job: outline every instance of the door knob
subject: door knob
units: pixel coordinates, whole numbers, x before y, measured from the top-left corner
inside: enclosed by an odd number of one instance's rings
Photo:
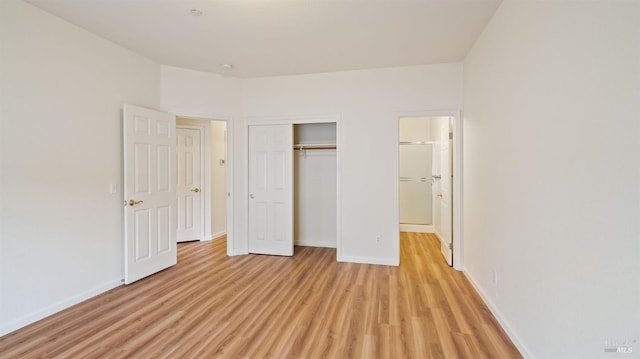
[[[132,199],[131,200],[130,199],[128,203],[130,207],[131,206],[134,206],[138,204],[143,203],[142,199],[141,201],[136,201]]]
[[[436,195],[441,198],[444,196],[442,195],[444,194],[440,193]]]
[[[435,179],[441,179],[441,175],[433,175],[432,177]]]
[[[194,188],[196,189],[191,189],[192,192],[196,192],[196,193],[200,192],[199,188]]]
[[[250,194],[250,198],[253,199],[255,197],[254,194]]]

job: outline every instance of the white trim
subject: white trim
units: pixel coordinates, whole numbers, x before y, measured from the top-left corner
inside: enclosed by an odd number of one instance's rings
[[[248,211],[249,175],[249,126],[260,125],[304,124],[313,123],[336,123],[336,129],[336,228],[337,226],[336,235],[337,261],[341,261],[342,247],[342,232],[341,209],[342,205],[341,198],[341,180],[342,176],[341,165],[341,114],[328,114],[324,115],[302,115],[262,116],[245,117],[245,140],[246,146],[245,151],[245,165],[244,186],[245,190],[243,194],[245,197],[244,216],[247,220],[244,229],[244,241],[246,252],[240,253],[234,253],[237,255],[248,254],[249,242],[249,215]]]
[[[0,327],[0,336],[4,335],[26,326],[56,313],[77,304],[124,284],[122,279],[115,279],[66,299],[60,301],[49,306],[31,313],[5,324]]]
[[[342,145],[341,114],[335,115],[336,131],[336,197],[336,226],[337,230],[336,235],[336,257],[338,261],[341,257],[343,252],[342,247],[343,247],[342,236],[342,206],[341,197],[342,165],[341,157]]]
[[[232,256],[244,253],[235,253],[234,214],[234,195],[233,186],[234,182],[233,159],[233,120],[232,116],[217,114],[197,113],[167,110],[168,112],[177,116],[196,120],[217,121],[225,121],[227,130],[226,139],[226,187],[227,191],[226,214],[227,256]]]
[[[271,116],[253,116],[245,118],[247,126],[252,125],[269,125],[292,124],[322,123],[336,123],[341,118],[340,114],[327,114],[325,115],[293,115]]]
[[[525,358],[534,358],[530,350],[526,346],[522,340],[512,328],[494,303],[489,298],[489,297],[482,289],[475,280],[466,267],[463,267],[462,271],[468,280],[479,295],[485,304],[496,319],[509,338],[523,356]]]
[[[463,228],[462,224],[463,220],[462,214],[463,196],[462,186],[463,176],[463,137],[462,117],[460,111],[454,111],[453,128],[453,173],[453,194],[452,192],[453,215],[452,219],[453,223],[453,231],[452,235],[453,243],[453,268],[459,271],[463,271]]]
[[[348,256],[338,257],[338,262],[358,263],[365,264],[383,265],[392,266],[398,266],[400,262],[396,262],[394,258],[382,258],[364,257]]]
[[[434,225],[427,225],[407,224],[400,224],[400,231],[403,232],[425,233],[436,233]]]
[[[336,244],[331,241],[319,241],[307,240],[303,240],[301,241],[296,241],[295,240],[294,245],[299,246],[318,247],[325,248],[336,248]]]
[[[226,235],[226,231],[222,231],[215,233],[209,236],[210,240],[213,240],[223,236]]]
[[[453,254],[453,268],[459,271],[463,271],[463,253],[462,212],[463,197],[462,188],[462,163],[463,159],[462,142],[462,120],[460,110],[454,109],[443,109],[439,110],[431,110],[416,112],[402,112],[396,113],[396,125],[392,134],[397,142],[399,141],[399,119],[409,117],[437,117],[444,116],[453,117],[453,138],[454,164],[452,169],[453,179],[453,196],[452,200],[453,208],[452,228]],[[394,203],[395,209],[395,223],[399,223],[399,145],[395,145],[395,199]],[[394,247],[394,254],[398,262],[400,261],[400,249],[399,230],[398,234],[393,238],[397,241]]]

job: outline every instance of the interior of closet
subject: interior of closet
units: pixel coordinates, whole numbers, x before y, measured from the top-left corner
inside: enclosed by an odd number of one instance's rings
[[[337,188],[336,123],[307,123],[294,125],[294,154],[293,158],[294,176],[294,244],[302,246],[327,247],[335,248],[337,239],[337,207],[336,194]]]

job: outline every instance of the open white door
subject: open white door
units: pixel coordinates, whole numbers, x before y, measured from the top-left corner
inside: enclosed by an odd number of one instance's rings
[[[249,253],[293,256],[293,129],[292,125],[255,125],[249,127]]]
[[[447,125],[441,127],[439,146],[440,146],[440,156],[439,161],[441,177],[439,182],[438,204],[439,217],[441,222],[438,229],[441,241],[441,251],[450,267],[452,263],[452,199],[451,182],[452,184],[451,167],[452,164],[451,155],[450,125],[447,121]]]
[[[176,238],[176,171],[175,167],[176,151],[176,123],[175,116],[160,112],[130,105],[124,105],[124,124],[123,129],[124,141],[125,248],[125,283],[128,284],[167,268],[177,263]]]

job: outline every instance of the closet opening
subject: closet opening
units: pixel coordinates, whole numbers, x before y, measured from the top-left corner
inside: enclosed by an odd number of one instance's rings
[[[339,168],[339,158],[337,121],[314,119],[288,119],[276,121],[256,121],[248,124],[248,249],[248,253],[289,256],[294,255],[295,246],[304,246],[337,248],[337,255],[340,259],[340,249]]]
[[[294,135],[293,157],[294,177],[294,219],[293,223],[294,237],[294,246],[307,246],[337,248],[337,218],[336,211],[337,203],[336,198],[337,188],[336,123],[306,123],[293,125]]]

